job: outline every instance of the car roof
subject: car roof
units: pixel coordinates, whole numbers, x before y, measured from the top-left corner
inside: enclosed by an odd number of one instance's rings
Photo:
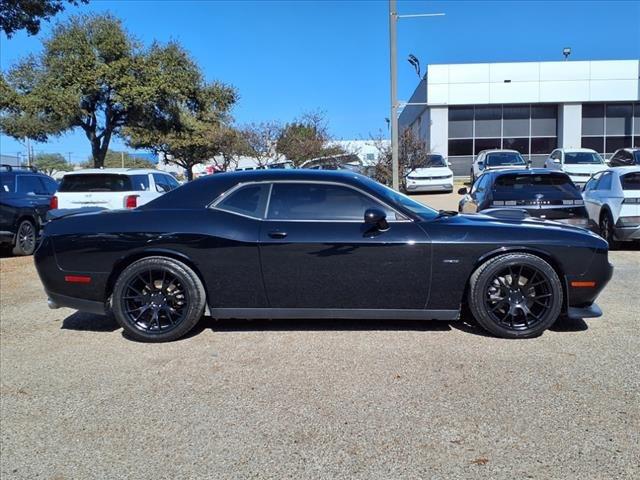
[[[634,165],[630,165],[628,166],[624,166],[612,167],[603,171],[610,171],[619,175],[623,175],[624,174],[634,172],[632,173],[640,172],[640,166]]]
[[[484,154],[491,153],[498,153],[502,152],[517,153],[521,153],[516,150],[510,149],[487,149],[489,150],[484,150],[480,152],[481,154],[484,153]]]
[[[356,183],[360,180],[365,177],[355,172],[348,170],[330,170],[308,169],[261,169],[257,170],[248,170],[218,173],[201,177],[194,182],[203,182],[214,178],[219,179],[224,177],[227,180],[236,183],[263,181],[294,180],[323,181],[337,181],[343,183]]]
[[[530,168],[528,169],[508,169],[490,170],[486,173],[490,173],[496,177],[504,175],[512,174],[523,175],[557,175],[568,176],[566,173],[558,170],[551,170],[543,168]]]
[[[89,168],[87,169],[83,169],[72,171],[65,173],[65,175],[88,174],[132,174],[164,173],[167,174],[169,173],[161,171],[155,169],[143,168]]]
[[[559,148],[555,150],[559,150],[565,152],[574,152],[579,153],[577,152],[593,153],[597,153],[595,150],[587,148]]]

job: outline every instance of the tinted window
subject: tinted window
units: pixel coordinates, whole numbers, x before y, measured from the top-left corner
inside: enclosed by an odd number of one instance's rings
[[[43,184],[38,176],[30,175],[17,175],[17,192],[24,194],[48,194]]]
[[[149,176],[146,174],[142,174],[138,175],[132,175],[130,176],[132,184],[133,189],[136,190],[145,191],[149,190]]]
[[[446,165],[445,159],[440,155],[432,154],[430,154],[426,156],[426,160],[424,166],[427,167],[445,167]]]
[[[3,174],[1,175],[0,176],[0,182],[2,187],[2,191],[7,192],[14,192],[15,190],[15,176],[13,175],[7,174]]]
[[[155,183],[156,189],[156,191],[164,193],[172,190],[171,186],[168,183],[165,175],[160,174],[156,174],[154,173],[153,175]]]
[[[560,174],[544,174],[536,175],[528,174],[524,175],[512,174],[506,174],[498,177],[494,183],[494,191],[501,191],[509,190],[538,192],[563,191],[570,193],[574,196],[577,194],[577,189],[568,176]]]
[[[257,185],[250,185],[240,188],[232,193],[225,199],[218,203],[216,207],[223,210],[259,218],[263,217],[268,194],[269,184],[261,184]]]
[[[612,177],[611,173],[607,173],[609,172],[603,174],[596,187],[594,187],[598,190],[609,190],[611,189]]]
[[[640,172],[633,172],[621,176],[620,179],[623,190],[640,190]]]
[[[346,220],[363,221],[364,213],[368,208],[377,208],[385,211],[388,219],[394,220],[396,215],[371,198],[353,189],[337,185],[296,183],[275,183],[273,187],[269,204],[268,218],[272,219],[293,220]]]
[[[602,164],[603,162],[602,158],[598,154],[590,152],[566,152],[564,162],[566,164]]]
[[[634,163],[640,165],[640,150],[637,150],[633,152],[634,159]]]
[[[125,191],[129,191],[133,190],[130,177],[126,175],[114,174],[68,174],[63,177],[58,192],[94,192]]]
[[[56,191],[58,187],[58,182],[57,182],[53,179],[49,177],[40,177],[44,184],[47,192],[49,194],[54,194]]]
[[[519,153],[513,152],[494,152],[486,154],[485,164],[489,166],[497,166],[520,165],[526,164],[523,158]]]

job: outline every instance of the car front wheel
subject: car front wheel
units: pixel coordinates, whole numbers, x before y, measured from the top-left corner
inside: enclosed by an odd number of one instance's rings
[[[482,327],[494,335],[504,338],[528,338],[538,336],[556,321],[561,311],[563,300],[563,291],[561,283],[555,271],[546,261],[534,255],[523,253],[512,253],[492,258],[479,267],[471,276],[470,281],[468,299],[470,309],[474,317]]]
[[[113,314],[128,336],[136,340],[147,342],[160,342],[176,340],[189,332],[202,317],[206,299],[205,289],[198,275],[188,266],[174,259],[165,257],[147,257],[131,264],[120,274],[115,284],[111,301]]]
[[[29,220],[23,220],[19,225],[16,235],[15,244],[13,251],[14,255],[24,256],[33,254],[36,245],[37,237],[35,225]]]

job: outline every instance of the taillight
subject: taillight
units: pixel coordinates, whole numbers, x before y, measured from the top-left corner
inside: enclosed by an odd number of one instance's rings
[[[137,201],[138,195],[130,195],[125,197],[125,208],[130,209],[136,208],[137,206]]]
[[[640,198],[624,198],[622,203],[625,204],[640,204]]]
[[[58,197],[56,196],[52,196],[50,200],[50,209],[57,209],[58,207]]]

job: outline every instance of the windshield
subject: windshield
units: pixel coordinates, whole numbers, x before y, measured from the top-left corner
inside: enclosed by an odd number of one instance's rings
[[[426,161],[424,163],[424,167],[428,168],[431,167],[446,167],[446,163],[444,158],[442,155],[430,154],[431,155],[427,155]]]
[[[568,176],[564,174],[544,174],[536,175],[528,174],[524,175],[512,174],[500,175],[495,181],[493,189],[498,192],[514,191],[549,192],[564,192],[571,195],[571,197],[580,195],[578,190]]]
[[[640,172],[633,172],[621,176],[620,179],[623,190],[640,190]]]
[[[430,219],[436,217],[438,213],[437,211],[398,192],[384,185],[369,179],[367,179],[367,185],[370,187],[383,197],[388,200],[392,205],[396,203],[401,205],[405,208],[425,219]]]
[[[129,191],[133,190],[130,177],[126,175],[114,174],[70,174],[63,177],[58,192],[116,192]]]
[[[523,157],[517,152],[496,152],[492,153],[487,153],[485,162],[487,166],[502,166],[521,165],[525,165],[526,163]]]
[[[566,164],[602,164],[604,163],[601,157],[597,153],[593,152],[566,152],[564,162]]]

